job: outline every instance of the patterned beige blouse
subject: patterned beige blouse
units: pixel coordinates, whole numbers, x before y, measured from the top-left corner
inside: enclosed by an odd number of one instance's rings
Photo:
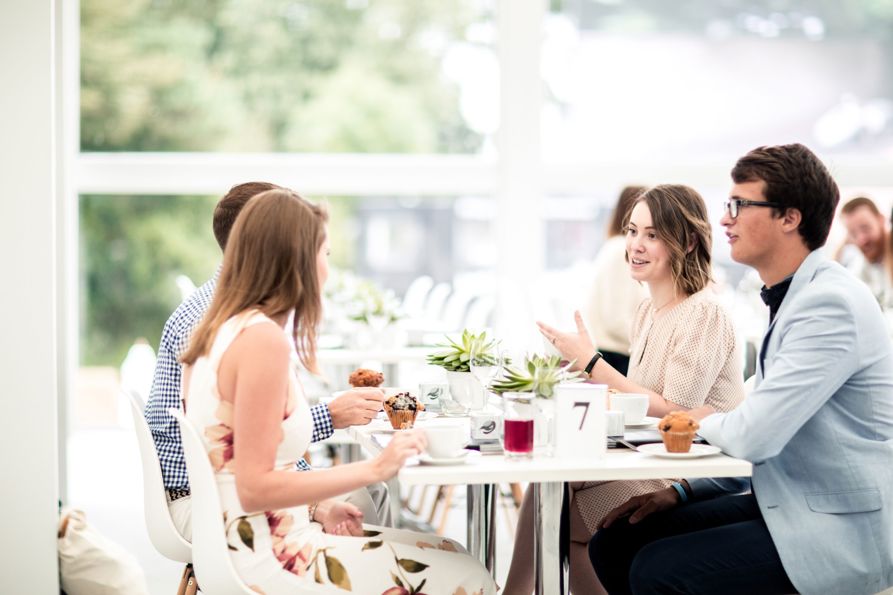
[[[656,319],[650,298],[643,300],[636,312],[631,333],[631,354],[628,379],[661,395],[666,399],[688,409],[710,405],[718,411],[728,411],[735,408],[744,396],[742,360],[738,351],[733,322],[709,288],[690,296]],[[600,521],[614,508],[632,497],[669,486],[672,480],[644,480],[635,481],[591,482],[571,484],[572,498],[590,534],[595,532]]]
[[[744,395],[742,361],[739,355],[733,323],[710,289],[706,289],[690,296],[655,320],[650,298],[643,300],[636,313],[631,333],[631,355],[628,379],[661,395],[666,399],[689,409],[709,405],[720,411],[727,411],[736,407]]]

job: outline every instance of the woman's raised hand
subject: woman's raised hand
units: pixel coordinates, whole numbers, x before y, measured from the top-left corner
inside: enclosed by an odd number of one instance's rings
[[[416,429],[396,432],[387,446],[374,461],[379,471],[381,480],[387,480],[394,476],[400,469],[408,458],[422,453],[427,448],[427,442],[423,431]]]
[[[564,359],[574,362],[572,369],[577,370],[583,369],[596,352],[594,344],[586,329],[580,311],[575,311],[574,316],[577,329],[576,333],[568,333],[560,331],[538,321],[537,324],[542,335],[555,346]]]

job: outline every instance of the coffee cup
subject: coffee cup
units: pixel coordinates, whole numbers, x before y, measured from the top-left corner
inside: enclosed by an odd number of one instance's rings
[[[428,444],[427,449],[429,456],[436,459],[441,458],[449,458],[457,456],[468,441],[468,428],[463,424],[432,424],[424,426],[424,430]]]
[[[605,412],[606,418],[606,433],[608,437],[619,436],[623,436],[625,431],[624,412],[622,411],[609,410]]]
[[[610,409],[613,411],[622,411],[624,415],[625,424],[637,424],[642,422],[647,414],[649,403],[649,398],[647,394],[625,393],[615,393],[610,396]]]

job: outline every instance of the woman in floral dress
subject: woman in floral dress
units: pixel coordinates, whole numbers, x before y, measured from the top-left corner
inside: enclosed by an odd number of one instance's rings
[[[321,316],[321,290],[328,274],[325,210],[286,190],[269,190],[251,199],[237,219],[227,246],[215,298],[183,357],[186,416],[199,428],[217,477],[226,533],[234,566],[245,583],[257,593],[359,593],[472,595],[496,593],[496,586],[484,567],[454,542],[437,536],[363,525],[361,511],[335,497],[371,483],[392,478],[408,458],[425,449],[424,435],[417,431],[399,432],[377,458],[331,469],[300,472],[293,466],[311,444],[312,424],[310,410],[293,369],[299,360],[309,369],[316,370],[314,333]]]

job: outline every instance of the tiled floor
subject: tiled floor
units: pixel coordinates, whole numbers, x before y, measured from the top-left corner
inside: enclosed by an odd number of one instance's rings
[[[135,556],[144,570],[152,595],[170,595],[176,592],[182,566],[163,558],[152,547],[145,529],[142,505],[142,478],[136,442],[130,428],[115,427],[99,429],[84,429],[72,432],[68,444],[68,505],[85,511],[88,519],[100,532],[123,546]],[[502,585],[510,561],[512,541],[505,514],[500,510],[497,522],[497,581]],[[465,544],[465,489],[456,489],[445,531],[446,535]]]

